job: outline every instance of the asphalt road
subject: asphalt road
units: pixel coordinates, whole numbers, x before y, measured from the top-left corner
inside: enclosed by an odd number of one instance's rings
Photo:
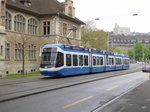
[[[51,77],[37,76],[29,77],[5,78],[0,80],[0,102],[11,100],[13,99],[27,96],[40,93],[42,92],[54,90],[54,89],[58,89],[66,87],[83,83],[91,82],[93,81],[100,80],[105,78],[117,76],[119,75],[123,75],[129,73],[134,72],[138,70],[138,71],[140,70],[140,66],[139,65],[137,66],[133,64],[129,70],[124,70],[118,71],[108,72],[93,74],[78,75],[65,77]]]
[[[141,72],[137,72],[133,73],[121,76],[113,77],[105,79],[87,83],[79,85],[69,87],[56,90],[50,92],[46,92],[44,93],[26,97],[1,103],[0,104],[0,112],[93,112],[98,108],[102,107],[115,98],[119,96],[136,87],[136,86],[149,79],[147,75]]]

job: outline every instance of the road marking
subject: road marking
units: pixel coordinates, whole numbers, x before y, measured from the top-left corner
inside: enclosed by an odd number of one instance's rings
[[[107,91],[110,91],[119,87],[121,86],[117,85],[115,86],[114,86],[110,88],[107,89]]]
[[[129,80],[128,83],[132,82],[134,80]]]
[[[89,99],[93,97],[94,96],[91,96],[87,97],[77,101],[63,107],[65,109],[77,104],[84,101]]]

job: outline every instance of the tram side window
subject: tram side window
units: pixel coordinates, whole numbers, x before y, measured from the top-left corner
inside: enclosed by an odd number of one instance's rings
[[[121,59],[120,58],[116,58],[116,65],[121,65]]]
[[[103,57],[100,57],[100,65],[103,65]]]
[[[79,66],[83,66],[83,55],[79,55]]]
[[[56,63],[56,67],[60,67],[64,65],[64,54],[60,52],[58,52],[57,57]]]
[[[73,66],[78,66],[78,56],[77,55],[73,55]]]
[[[112,65],[114,65],[114,58],[112,58]]]
[[[129,64],[129,60],[128,59],[124,59],[124,64],[127,65]]]
[[[120,59],[116,58],[116,65],[119,65],[119,60]]]
[[[119,59],[119,65],[122,65],[122,59]]]
[[[112,65],[112,58],[109,58],[109,65]]]
[[[86,54],[84,57],[84,65],[87,66],[88,66],[88,56]]]
[[[114,59],[116,60],[116,65],[118,65],[118,58]]]
[[[66,66],[71,66],[71,54],[66,54]]]
[[[100,58],[101,57],[97,56],[97,65],[100,65]]]
[[[109,65],[109,59],[107,54],[106,57],[106,65]]]
[[[93,65],[96,65],[96,56],[93,56]]]

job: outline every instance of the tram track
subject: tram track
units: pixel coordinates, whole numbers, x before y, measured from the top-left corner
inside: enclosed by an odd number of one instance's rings
[[[66,77],[56,78],[41,78],[36,80],[24,81],[16,83],[11,83],[4,85],[3,86],[7,86],[11,85],[27,83],[34,82],[38,82],[42,80],[42,81],[46,79],[48,79],[48,81],[52,81],[52,79],[54,83],[57,79],[59,81],[56,81],[61,83],[50,84],[42,86],[35,87],[28,89],[18,91],[4,94],[2,95],[0,95],[0,102],[3,102],[12,100],[20,98],[29,96],[42,93],[51,91],[60,89],[69,87],[82,84],[95,81],[100,80],[107,78],[113,77],[121,75],[123,75],[139,71],[141,70],[140,68],[136,68],[136,69],[127,70],[111,72],[99,73],[98,72],[95,76],[95,74],[75,76]],[[67,79],[65,78],[69,79],[68,78],[72,79],[72,78],[77,80],[71,81],[73,80],[65,81],[60,82],[60,80]],[[101,78],[99,74],[103,74],[101,76]],[[88,79],[87,77],[88,75]],[[79,76],[79,80],[78,78]],[[85,78],[86,76],[86,80]],[[2,87],[2,85],[0,86]],[[100,77],[97,77],[98,76]]]
[[[2,83],[0,83],[0,86],[7,86],[17,84],[28,83],[33,82],[37,82],[42,81],[48,79],[49,79],[49,81],[53,80],[57,80],[55,81],[68,78],[81,77],[79,78],[83,77],[87,77],[88,75],[88,77],[96,75],[94,76],[96,77],[100,75],[104,75],[109,73],[111,76],[112,77],[117,75],[114,74],[119,74],[116,76],[121,75],[123,75],[123,73],[129,73],[136,72],[136,70],[142,70],[138,68],[139,69],[135,68],[137,69],[123,70],[118,71],[104,72],[92,74],[88,74],[76,75],[67,76],[55,77],[46,77],[40,76],[36,77],[35,75],[35,77],[31,79],[19,80],[15,80],[11,82],[7,81]],[[9,79],[6,78],[6,80],[12,80],[8,78]]]

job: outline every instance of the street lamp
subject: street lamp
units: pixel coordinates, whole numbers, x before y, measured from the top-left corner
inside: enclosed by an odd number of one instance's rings
[[[115,17],[124,16],[122,15],[116,15],[112,16],[106,16],[106,18],[110,17],[108,18],[112,17]],[[139,16],[137,15],[139,14],[136,13],[132,14],[132,16]],[[100,20],[101,18],[94,18],[94,20]],[[101,17],[103,18],[105,17]],[[126,15],[125,14],[125,16],[126,16]]]
[[[144,45],[142,45],[142,59],[144,63],[145,52],[144,54]]]
[[[138,16],[138,14],[134,13],[136,14],[132,14],[132,16]]]
[[[95,18],[95,20],[100,20],[100,18]]]
[[[107,42],[107,50],[109,50],[109,33],[108,31]],[[132,14],[132,16],[139,16],[137,15],[139,14],[136,13]],[[100,20],[100,18],[96,18],[93,20]],[[135,59],[135,54],[134,56],[134,61]],[[119,16],[118,14],[117,16]],[[122,16],[122,15],[121,14],[121,16]],[[112,17],[113,17],[113,16],[112,15]],[[134,51],[135,53],[135,50]]]
[[[134,63],[136,59],[134,58],[136,58],[135,55],[136,55],[135,50],[135,42],[134,44],[134,50],[133,51],[134,61]]]

